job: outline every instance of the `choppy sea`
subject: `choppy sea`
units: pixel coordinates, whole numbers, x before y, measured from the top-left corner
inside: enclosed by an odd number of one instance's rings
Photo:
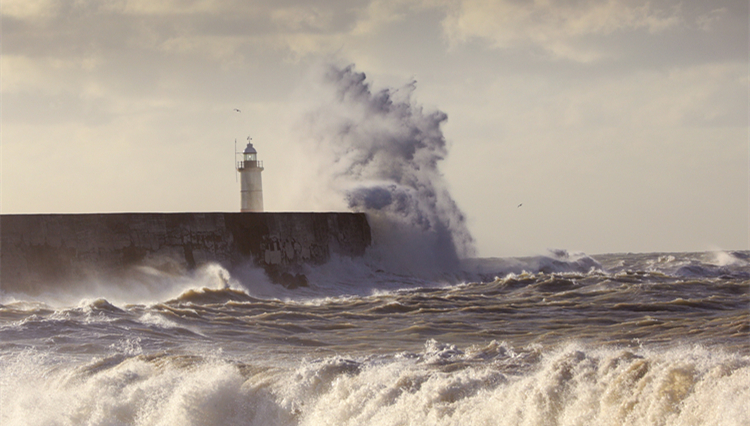
[[[251,268],[230,273],[216,264],[189,273],[173,274],[145,269],[131,279],[52,285],[44,293],[2,292],[0,302],[0,423],[4,425],[646,425],[750,425],[750,251],[722,252],[586,255],[557,251],[538,257],[470,260],[457,273],[393,273],[368,263],[366,259],[338,259],[307,271],[308,288],[288,289],[269,283],[262,273]]]

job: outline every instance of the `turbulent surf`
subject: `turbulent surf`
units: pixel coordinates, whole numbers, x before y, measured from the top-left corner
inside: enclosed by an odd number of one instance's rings
[[[269,283],[258,270],[231,273],[214,264],[186,276],[170,276],[133,291],[133,282],[115,282],[59,288],[46,294],[3,293],[0,309],[0,422],[4,425],[397,425],[401,424],[474,425],[750,425],[750,252],[675,254],[621,254],[589,256],[558,251],[540,257],[466,260],[457,271],[424,275],[389,272],[365,260],[341,259],[307,271],[310,287],[290,290]],[[72,304],[69,294],[80,295]]]

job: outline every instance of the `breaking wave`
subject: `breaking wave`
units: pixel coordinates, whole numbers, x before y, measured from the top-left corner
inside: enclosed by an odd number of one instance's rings
[[[451,196],[438,166],[447,154],[447,143],[440,127],[448,118],[442,111],[426,111],[411,98],[417,84],[413,82],[401,88],[373,91],[364,74],[349,67],[328,66],[321,78],[323,90],[319,94],[319,101],[306,116],[303,136],[311,140],[317,153],[331,153],[321,160],[320,175],[324,188],[331,188],[354,210],[368,213],[375,243],[371,253],[395,268],[406,271],[443,269],[450,270],[457,268],[460,259],[474,255],[473,239],[467,229],[465,217]]]
[[[430,339],[421,352],[355,359],[337,356],[308,360],[299,365],[265,365],[262,360],[223,360],[219,354],[200,357],[138,354],[138,342],[130,342],[130,354],[117,354],[87,362],[72,370],[59,369],[53,356],[32,350],[2,359],[3,388],[14,390],[3,395],[2,424],[9,425],[75,424],[182,425],[224,424],[243,425],[382,425],[386,424],[479,425],[669,425],[745,425],[750,419],[750,358],[696,347],[683,347],[665,351],[638,349],[595,349],[575,343],[548,349],[537,347],[515,348],[501,341],[462,349]]]

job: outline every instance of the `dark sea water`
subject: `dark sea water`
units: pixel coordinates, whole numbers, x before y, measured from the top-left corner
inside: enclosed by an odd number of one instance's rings
[[[392,273],[361,260],[341,259],[307,271],[311,287],[289,290],[269,283],[262,273],[251,268],[230,274],[216,264],[187,275],[169,275],[145,269],[132,279],[60,284],[41,294],[2,293],[0,309],[0,425],[731,425],[750,425],[750,252],[661,253],[588,256],[561,251],[540,257],[466,260],[457,273]]]

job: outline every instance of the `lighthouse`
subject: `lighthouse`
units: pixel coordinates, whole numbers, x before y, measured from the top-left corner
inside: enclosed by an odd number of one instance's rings
[[[263,212],[262,178],[261,173],[264,169],[261,161],[257,161],[257,151],[249,141],[242,154],[242,160],[237,163],[237,170],[240,174],[241,188],[241,212]],[[248,141],[252,140],[248,137]]]

